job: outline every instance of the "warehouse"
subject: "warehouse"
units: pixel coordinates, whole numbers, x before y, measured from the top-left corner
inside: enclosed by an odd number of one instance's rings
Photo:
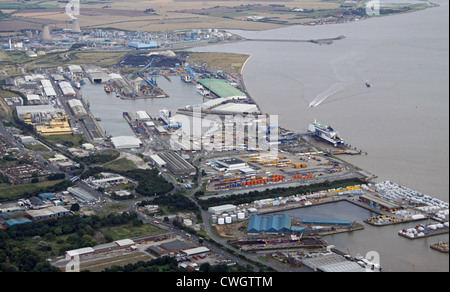
[[[353,222],[349,220],[325,219],[302,219],[302,223],[306,225],[316,224],[323,225],[349,225]]]
[[[159,157],[159,156],[155,154],[155,155],[150,156],[150,157],[154,163],[154,165],[158,166],[159,167],[164,167],[166,166],[166,162]]]
[[[94,72],[89,75],[89,77],[92,83],[99,83],[103,84],[108,82],[110,80],[109,75],[103,72]]]
[[[66,251],[65,254],[67,260],[72,259],[74,259],[75,257],[79,258],[78,257],[90,254],[92,254],[95,252],[93,248],[91,247],[84,247],[86,248],[82,248],[74,250]]]
[[[225,205],[223,205],[211,207],[208,208],[208,212],[212,214],[219,215],[220,215],[224,213],[236,212],[237,208],[235,205],[227,204]]]
[[[32,223],[33,222],[28,219],[24,218],[17,218],[13,219],[10,219],[3,222],[1,223],[7,227],[14,227],[14,226],[28,223]]]
[[[219,97],[222,98],[226,97],[227,98],[238,99],[242,100],[247,98],[247,96],[242,92],[226,82],[226,81],[219,79],[202,79],[204,80],[199,80],[199,83],[210,90],[213,93]]]
[[[39,95],[31,94],[32,95],[27,95],[27,105],[38,105],[42,104],[42,101]]]
[[[97,200],[91,195],[82,189],[80,188],[70,187],[66,190],[77,199],[77,201],[83,204],[94,202]]]
[[[259,114],[260,112],[255,104],[249,104],[231,103],[227,103],[218,106],[212,109],[211,110],[212,113],[221,114]]]
[[[179,155],[177,153],[170,151],[167,152],[160,155],[161,159],[165,161],[168,169],[174,174],[177,175],[186,177],[189,176],[193,176],[195,175],[197,171],[195,167],[194,167]]]
[[[78,65],[69,65],[68,68],[70,72],[70,73],[74,74],[78,74],[82,73],[82,68]]]
[[[44,209],[34,210],[30,210],[26,212],[29,217],[34,221],[44,220],[63,216],[70,215],[70,211],[60,206],[52,206],[54,207],[49,207]]]
[[[365,272],[366,270],[360,266],[355,262],[348,261],[344,257],[334,253],[330,253],[325,254],[321,254],[315,257],[311,258],[303,259],[302,262],[304,265],[309,267],[315,271],[328,272]]]
[[[43,116],[45,115],[49,115],[49,117],[55,117],[59,115],[57,114],[63,114],[64,112],[63,110],[59,109],[56,108],[51,105],[31,105],[29,106],[17,106],[16,108],[19,119],[23,119],[24,116],[28,114],[35,115]]]
[[[371,205],[376,205],[374,206],[384,210],[391,212],[403,209],[402,208],[402,207],[396,204],[390,202],[374,195],[370,194],[366,194],[361,196],[360,197],[361,201]]]
[[[136,114],[137,119],[140,121],[147,121],[151,120],[151,118],[146,111],[137,111]]]
[[[217,164],[217,168],[223,169],[223,168],[227,170],[225,171],[233,171],[241,169],[246,169],[248,168],[248,164],[242,160],[235,158],[222,158],[224,159],[219,159],[215,160],[216,164]]]
[[[61,90],[62,91],[64,96],[75,96],[76,94],[76,93],[72,86],[69,82],[65,81],[63,81],[59,83],[59,86]]]
[[[119,137],[115,137],[111,138],[111,141],[116,149],[123,149],[140,148],[142,144],[141,140],[133,136],[117,136]]]
[[[53,86],[49,80],[43,79],[45,80],[41,80],[41,83],[46,96],[49,97],[56,97],[56,93],[53,87]]]
[[[183,250],[180,252],[187,256],[191,256],[199,254],[206,253],[210,252],[210,250],[206,247],[203,246],[199,247],[188,249]]]
[[[267,233],[288,233],[292,232],[291,219],[288,215],[284,215],[262,216],[254,214],[250,219],[247,231],[247,233],[252,234],[258,234],[262,232]]]
[[[157,48],[158,46],[157,42],[156,41],[152,41],[148,43],[132,42],[128,43],[128,46],[132,48],[134,48],[138,50],[143,50]]]
[[[74,115],[78,117],[83,117],[88,115],[88,114],[84,106],[80,100],[76,99],[71,99],[67,101]]]

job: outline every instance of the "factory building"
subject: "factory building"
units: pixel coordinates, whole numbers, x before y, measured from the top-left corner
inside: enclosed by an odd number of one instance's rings
[[[250,104],[230,103],[225,103],[227,104],[222,104],[212,109],[211,110],[212,113],[219,114],[242,114],[240,115],[249,114],[259,114],[260,112],[255,104]]]
[[[151,119],[151,118],[146,111],[137,111],[136,114],[137,119],[140,121],[150,121]]]
[[[84,106],[80,100],[76,99],[67,100],[73,114],[78,118],[87,116],[88,114]]]
[[[95,83],[104,84],[108,82],[110,80],[109,75],[103,72],[94,72],[90,74],[89,73],[89,77],[92,83]]]
[[[142,144],[141,140],[133,136],[117,136],[119,137],[115,137],[111,138],[111,141],[116,149],[125,149],[140,148]]]
[[[161,159],[165,161],[167,167],[172,173],[176,175],[185,177],[189,176],[193,176],[196,174],[196,170],[194,166],[193,166],[184,159],[179,155],[177,153],[170,151],[168,151],[160,155]]]
[[[70,194],[74,196],[80,203],[84,204],[92,202],[95,202],[96,200],[94,197],[82,189],[77,187],[69,187],[67,190]]]
[[[45,80],[41,80],[41,84],[43,88],[45,95],[49,98],[55,98],[57,96],[52,84],[51,83],[49,80],[43,79]]]
[[[291,219],[288,215],[284,215],[262,216],[254,214],[251,218],[250,217],[247,233],[252,234],[258,234],[263,232],[266,233],[289,233],[293,231],[301,231],[299,230],[292,230]]]
[[[69,215],[72,213],[70,211],[61,206],[52,206],[54,207],[43,208],[45,209],[34,210],[30,210],[26,211],[27,215],[31,218],[32,221],[37,221],[49,219]]]
[[[72,86],[69,82],[65,81],[63,81],[59,83],[59,86],[65,97],[75,96],[76,94],[76,93]]]
[[[403,208],[402,207],[394,203],[392,203],[386,200],[371,194],[366,194],[361,196],[360,197],[361,201],[371,205],[372,206],[376,209],[377,208],[391,212],[400,210]]]
[[[226,213],[236,212],[237,211],[237,207],[235,205],[227,204],[225,205],[216,206],[210,207],[208,208],[208,212],[212,214],[219,215]]]
[[[82,68],[78,65],[69,65],[68,68],[70,72],[71,73],[75,75],[77,74],[81,74],[83,72]]]
[[[207,88],[213,93],[219,97],[222,98],[226,97],[227,98],[238,99],[242,100],[247,98],[246,94],[242,92],[226,82],[226,81],[219,79],[203,79],[198,82],[201,84],[206,88]]]
[[[367,271],[355,262],[349,261],[342,256],[331,252],[330,253],[317,255],[317,256],[310,258],[303,259],[302,262],[304,265],[309,267],[315,271],[326,272],[363,272]]]
[[[243,169],[248,169],[248,165],[245,161],[235,158],[222,158],[224,159],[219,159],[215,160],[216,164],[214,167],[218,170],[223,171],[235,171]]]
[[[48,122],[38,125],[35,126],[36,130],[37,133],[44,136],[57,135],[62,135],[71,134],[73,133],[67,117],[65,115],[61,117],[57,117]]]
[[[158,46],[157,42],[156,41],[152,41],[148,43],[132,42],[128,43],[128,46],[135,49],[140,50],[144,50],[157,48]]]
[[[19,119],[23,119],[26,115],[38,115],[41,117],[48,116],[50,120],[51,118],[59,115],[64,114],[64,110],[56,108],[51,105],[31,105],[29,106],[18,106],[16,107],[17,113]]]
[[[28,106],[29,105],[39,105],[43,104],[43,101],[42,101],[40,96],[35,94],[30,94],[26,96]]]
[[[155,163],[153,164],[159,167],[164,167],[166,166],[166,162],[162,159],[161,158],[159,155],[155,154],[155,155],[150,156],[151,160]]]

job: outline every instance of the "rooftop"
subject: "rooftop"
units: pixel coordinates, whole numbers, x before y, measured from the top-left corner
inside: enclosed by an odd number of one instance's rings
[[[220,97],[246,97],[245,93],[242,92],[234,87],[223,80],[219,79],[204,79],[199,81],[202,85],[209,89],[215,94]]]

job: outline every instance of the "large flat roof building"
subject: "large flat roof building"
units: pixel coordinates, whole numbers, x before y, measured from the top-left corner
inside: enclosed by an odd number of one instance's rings
[[[195,175],[196,173],[196,168],[193,166],[179,155],[177,153],[170,151],[168,151],[164,153],[159,155],[166,163],[167,168],[174,174],[176,175],[185,176]]]
[[[250,218],[248,227],[247,232],[250,233],[254,233],[258,234],[262,232],[267,233],[288,233],[292,231],[291,229],[292,225],[292,220],[290,216],[286,215],[281,215],[263,216],[255,214]]]
[[[80,117],[85,116],[89,115],[88,114],[84,106],[80,100],[76,99],[72,99],[67,101],[74,115]]]
[[[199,83],[210,90],[213,93],[219,97],[232,97],[235,99],[245,99],[247,98],[246,94],[229,84],[225,81],[220,79],[201,79],[203,80],[199,80]]]
[[[117,136],[119,137],[115,137],[111,138],[111,141],[116,149],[123,149],[140,148],[141,144],[142,146],[142,141],[139,139],[133,136]]]

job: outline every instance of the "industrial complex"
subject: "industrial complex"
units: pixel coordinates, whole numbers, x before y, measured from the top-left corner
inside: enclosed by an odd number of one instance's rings
[[[166,33],[157,35],[141,32],[89,30],[82,34],[78,19],[72,19],[72,29],[53,32],[47,24],[37,37],[26,40],[15,37],[2,47],[7,51],[37,51],[55,49],[87,51],[128,51],[114,65],[102,67],[92,64],[67,64],[24,72],[4,79],[3,89],[9,96],[0,98],[0,113],[4,119],[0,126],[0,187],[7,195],[0,194],[0,226],[3,231],[24,224],[42,224],[75,215],[84,218],[100,213],[133,236],[117,239],[92,232],[101,244],[93,240],[58,255],[55,248],[47,262],[64,271],[74,259],[79,259],[84,270],[99,271],[115,266],[167,257],[175,258],[179,268],[198,272],[203,264],[233,266],[238,265],[257,271],[256,262],[275,270],[337,272],[381,271],[384,267],[365,258],[337,248],[327,241],[327,236],[340,233],[359,232],[369,225],[378,228],[393,225],[403,225],[394,236],[415,240],[449,233],[448,203],[388,181],[373,183],[375,176],[338,158],[337,155],[359,155],[364,153],[349,147],[338,131],[317,121],[304,125],[305,131],[297,133],[281,127],[260,109],[245,89],[241,76],[189,61],[189,53],[170,50],[182,47],[237,40],[238,37],[212,29]],[[106,127],[114,127],[93,114],[91,103],[96,94],[85,94],[86,84],[93,84],[97,93],[124,104],[143,101],[144,106],[130,110],[120,107],[118,115],[107,118],[125,124],[129,134],[111,135]],[[307,216],[296,215],[295,211],[315,207],[333,206],[339,203],[349,204],[377,215],[362,219],[333,216],[318,212]],[[171,106],[170,88],[176,81],[198,96],[200,103],[184,98],[185,106]],[[120,216],[138,214],[129,225],[120,226]],[[156,101],[169,101],[156,107]],[[134,236],[138,231],[152,233]],[[11,186],[23,191],[17,194]],[[21,187],[30,183],[30,190]]]

